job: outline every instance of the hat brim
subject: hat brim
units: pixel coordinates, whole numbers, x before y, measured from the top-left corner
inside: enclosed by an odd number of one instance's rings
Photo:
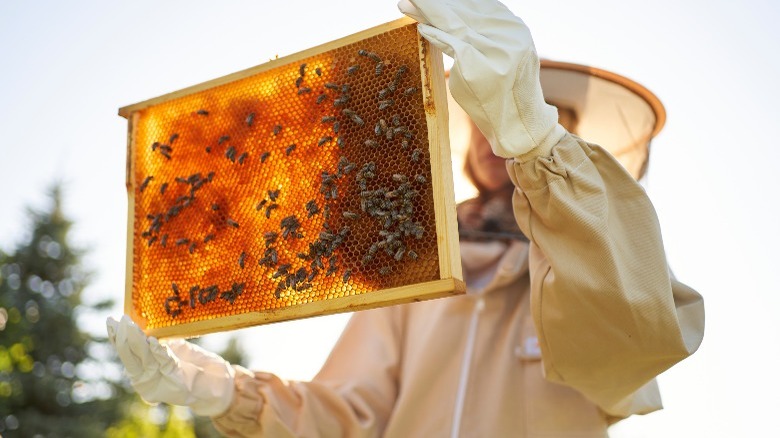
[[[540,79],[545,99],[551,104],[573,110],[577,115],[578,122],[574,133],[587,141],[600,145],[612,154],[636,180],[644,176],[649,156],[650,140],[660,132],[666,122],[666,111],[659,98],[645,87],[630,79],[610,71],[583,65],[542,59],[540,63]],[[467,152],[471,126],[467,115],[448,92],[450,146],[452,151],[453,169],[461,177]],[[456,178],[456,201],[464,200],[476,195],[476,188],[464,177]]]
[[[660,132],[666,122],[666,112],[660,100],[646,88],[636,82],[618,74],[601,69],[577,64],[545,60],[541,60],[540,79],[545,98],[548,102],[557,106],[571,108],[577,115],[578,121],[575,133],[587,141],[598,144],[608,150],[638,180],[644,173],[649,155],[649,145],[652,138]]]

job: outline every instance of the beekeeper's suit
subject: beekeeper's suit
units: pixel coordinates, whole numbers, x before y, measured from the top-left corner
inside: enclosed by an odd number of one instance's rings
[[[498,2],[481,0],[415,0],[398,4],[402,11],[421,21],[419,33],[456,60],[449,79],[452,94],[486,136],[495,154],[507,158],[507,168],[514,186],[514,216],[529,242],[463,244],[461,250],[467,280],[471,269],[496,272],[486,284],[471,285],[468,295],[355,313],[320,373],[310,382],[284,382],[272,374],[248,372],[181,340],[164,345],[146,336],[125,316],[120,322],[109,320],[109,334],[138,393],[146,400],[190,406],[196,414],[212,416],[216,427],[228,436],[387,437],[517,437],[605,436],[608,424],[632,414],[650,412],[661,407],[655,376],[697,350],[703,335],[703,303],[698,293],[670,278],[656,214],[644,191],[609,153],[570,134],[557,123],[557,110],[543,101],[539,80],[539,64],[527,26]]]

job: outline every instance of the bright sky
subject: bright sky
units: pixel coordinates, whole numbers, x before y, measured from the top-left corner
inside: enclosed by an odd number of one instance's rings
[[[615,0],[537,2],[508,0],[507,5],[530,25],[539,53],[546,58],[592,65],[620,73],[642,83],[660,97],[668,111],[668,123],[653,145],[648,190],[658,210],[670,263],[677,277],[705,295],[708,328],[700,351],[659,378],[667,410],[625,421],[611,431],[615,437],[763,436],[780,428],[776,415],[780,385],[780,282],[776,273],[780,243],[776,163],[780,161],[780,146],[771,137],[780,117],[780,102],[779,4],[771,0],[704,0],[646,2]],[[71,2],[0,2],[0,139],[0,247],[9,251],[26,228],[23,206],[43,206],[45,189],[58,178],[67,184],[66,210],[76,220],[75,241],[91,249],[87,262],[98,273],[86,297],[123,299],[127,198],[124,184],[126,121],[116,115],[118,108],[243,69],[400,17],[394,1],[276,2],[151,1],[113,2],[92,0]],[[317,370],[348,317],[339,315],[242,330],[246,347],[252,349],[252,367],[278,373],[281,377],[307,379]],[[85,320],[85,326],[102,331],[102,320]],[[211,336],[212,345],[222,338]]]

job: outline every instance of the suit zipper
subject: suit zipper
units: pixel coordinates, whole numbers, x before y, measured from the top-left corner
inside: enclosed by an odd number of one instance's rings
[[[472,311],[468,331],[466,345],[463,356],[456,400],[451,431],[451,438],[455,438],[459,437],[465,398],[473,355],[479,316],[484,308],[484,299],[480,295]]]

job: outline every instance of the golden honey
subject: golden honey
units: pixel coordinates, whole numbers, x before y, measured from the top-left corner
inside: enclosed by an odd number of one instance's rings
[[[434,187],[442,169],[431,169],[432,155],[447,156],[447,142],[429,129],[433,101],[424,43],[411,23],[327,50],[313,52],[239,78],[124,110],[130,121],[128,183],[131,210],[128,309],[145,330],[162,334],[193,334],[260,323],[426,298],[426,293],[400,299],[387,294],[363,302],[348,298],[433,282],[454,275],[442,271],[442,230],[452,229],[454,213],[436,202],[444,190]],[[450,225],[437,224],[436,208],[443,212]],[[306,305],[330,300],[337,304],[320,307]],[[458,282],[445,294],[461,291]],[[444,253],[448,265],[458,257]],[[229,324],[216,321],[233,317]],[[442,296],[439,289],[430,296]]]

